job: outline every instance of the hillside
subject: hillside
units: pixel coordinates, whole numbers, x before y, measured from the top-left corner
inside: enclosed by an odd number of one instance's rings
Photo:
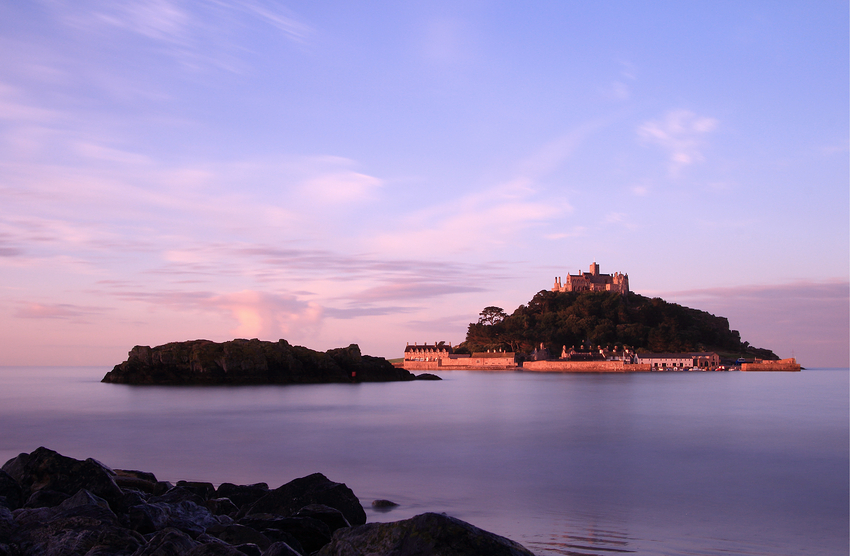
[[[560,354],[562,346],[627,346],[639,352],[671,352],[714,351],[727,358],[747,357],[751,358],[778,359],[771,350],[756,348],[741,340],[739,332],[730,329],[728,320],[703,311],[667,302],[659,298],[650,298],[631,292],[624,296],[614,292],[572,292],[558,293],[544,290],[537,293],[527,305],[520,305],[510,316],[499,307],[487,307],[481,312],[479,322],[469,324],[466,341],[457,347],[461,350],[482,351],[499,348],[522,353],[529,353],[542,342],[552,354]]]

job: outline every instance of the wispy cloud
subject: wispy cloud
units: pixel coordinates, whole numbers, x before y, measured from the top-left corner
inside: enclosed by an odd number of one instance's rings
[[[65,303],[37,303],[31,302],[21,304],[14,314],[16,318],[36,319],[54,319],[69,320],[77,322],[85,321],[86,317],[104,313],[110,309],[99,307],[83,306]]]
[[[668,168],[671,176],[677,176],[683,168],[697,162],[705,160],[702,150],[705,143],[705,136],[716,129],[718,122],[715,118],[699,116],[687,110],[670,110],[663,119],[649,121],[640,126],[638,130],[638,136],[644,141],[661,147],[668,152],[669,159]]]
[[[246,49],[247,42],[238,38],[243,32],[241,24],[246,28],[254,27],[256,22],[268,25],[292,41],[303,43],[312,32],[312,28],[285,7],[252,0],[231,1],[227,0],[209,0],[200,3],[181,0],[131,0],[124,2],[110,2],[102,0],[91,0],[77,3],[46,2],[49,9],[70,27],[88,33],[103,31],[117,31],[142,37],[159,47],[159,51],[170,55],[185,65],[192,67],[210,65],[237,72],[240,63],[235,61]],[[213,54],[208,50],[211,43],[216,45],[217,52]]]

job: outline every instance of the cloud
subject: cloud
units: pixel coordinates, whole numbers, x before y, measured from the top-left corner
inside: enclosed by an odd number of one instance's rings
[[[313,334],[320,325],[323,315],[323,308],[316,303],[298,300],[295,296],[274,294],[245,290],[245,291],[215,296],[204,302],[209,306],[229,310],[239,323],[238,327],[232,331],[238,336],[245,337],[281,338],[289,334],[298,326],[298,335],[304,335],[306,331]]]
[[[119,281],[101,281],[102,290],[91,293],[108,294],[124,301],[141,302],[154,308],[180,312],[193,312],[225,314],[235,320],[238,325],[230,331],[239,337],[277,339],[291,334],[299,338],[315,333],[321,325],[324,314],[324,308],[316,302],[301,300],[296,295],[249,290],[221,293],[200,290],[190,291],[150,289],[150,285],[146,283],[146,289],[139,289],[135,284]]]
[[[367,200],[373,196],[374,191],[382,185],[382,180],[363,174],[351,171],[345,171],[320,175],[305,181],[302,187],[306,196],[312,197],[317,201],[322,203],[343,204]]]
[[[245,28],[255,28],[254,22],[258,21],[280,32],[294,42],[303,43],[312,31],[310,26],[302,22],[286,8],[278,5],[268,5],[252,0],[208,0],[204,2],[181,2],[169,0],[130,0],[123,2],[110,2],[102,0],[91,0],[87,2],[67,3],[52,2],[48,4],[66,24],[89,35],[101,30],[116,30],[141,36],[165,49],[160,50],[190,67],[209,65],[232,71],[238,71],[237,57],[246,51],[247,41],[239,39]],[[218,52],[210,53],[208,44],[214,44]]]
[[[702,151],[705,135],[711,132],[717,127],[718,121],[713,118],[698,116],[692,112],[685,110],[673,110],[668,112],[661,121],[648,121],[638,128],[638,136],[644,141],[661,147],[668,152],[669,159],[668,168],[670,175],[676,177],[683,168],[697,162],[705,161]]]
[[[86,317],[105,312],[107,309],[99,307],[83,306],[72,304],[63,303],[53,304],[31,303],[23,303],[15,313],[14,316],[19,318],[36,319],[53,319],[70,320],[80,322]]]
[[[404,229],[391,232],[382,232],[374,241],[380,251],[396,253],[414,253],[428,257],[443,256],[452,253],[476,251],[480,253],[509,246],[516,242],[520,233],[528,228],[545,223],[573,210],[566,201],[558,200],[539,201],[532,199],[536,193],[528,184],[528,180],[518,179],[488,190],[464,196],[450,203],[413,210],[405,216]]]

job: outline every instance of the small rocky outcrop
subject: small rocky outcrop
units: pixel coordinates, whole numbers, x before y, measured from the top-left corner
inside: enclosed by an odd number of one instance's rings
[[[437,514],[425,514],[397,523],[365,524],[366,515],[356,496],[345,484],[333,482],[319,473],[299,478],[271,491],[265,483],[250,485],[223,484],[216,489],[211,483],[180,481],[174,486],[142,471],[112,469],[92,459],[75,460],[43,447],[8,460],[0,472],[0,556],[169,556],[173,555],[218,556],[399,555],[439,554],[449,556],[475,554],[526,556],[532,554],[517,544],[456,519]]]
[[[362,355],[356,344],[323,352],[316,351],[300,346],[294,346],[282,339],[277,342],[238,339],[219,343],[206,340],[197,340],[171,343],[156,347],[136,346],[129,352],[127,360],[116,366],[104,376],[101,382],[143,385],[207,385],[320,383],[407,381],[416,378],[411,372],[395,367],[384,358]]]
[[[368,555],[419,556],[431,555],[452,556],[486,555],[491,556],[534,556],[531,552],[516,542],[483,530],[463,521],[442,514],[425,513],[406,520],[388,523],[374,523],[336,531],[330,542],[318,552],[318,556],[359,556]]]

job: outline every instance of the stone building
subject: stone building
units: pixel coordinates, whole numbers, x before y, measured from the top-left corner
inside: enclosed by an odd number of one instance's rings
[[[443,359],[448,359],[453,354],[453,350],[451,344],[447,345],[441,342],[433,344],[412,345],[407,344],[404,354],[404,362],[411,361],[427,362],[432,361],[440,361]]]
[[[454,354],[451,344],[440,343],[431,344],[407,344],[405,348],[403,367],[408,370],[500,370],[515,369],[518,365],[515,352],[492,351],[469,354]]]
[[[618,292],[624,296],[629,290],[628,275],[617,272],[613,274],[601,274],[599,271],[599,265],[595,262],[590,265],[589,272],[581,272],[576,275],[567,275],[565,280],[562,284],[560,277],[556,277],[552,292],[612,291]]]
[[[688,353],[639,353],[636,357],[638,364],[646,364],[655,369],[673,368],[674,369],[689,369],[693,368],[704,369],[715,369],[720,366],[720,358],[718,354],[713,352],[692,352]]]

